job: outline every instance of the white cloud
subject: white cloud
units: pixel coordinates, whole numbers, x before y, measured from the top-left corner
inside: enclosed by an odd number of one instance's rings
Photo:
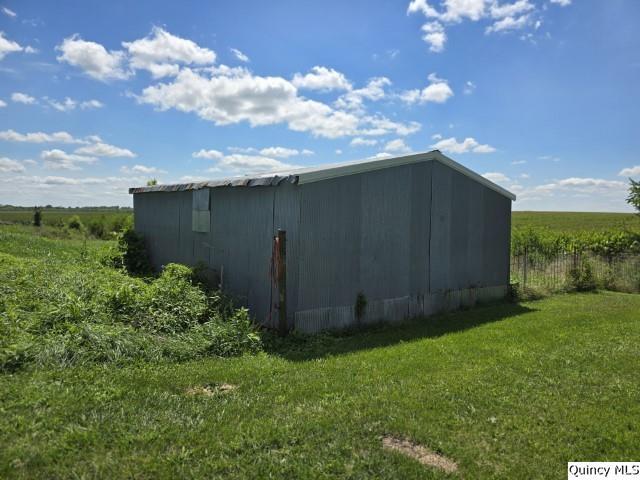
[[[431,138],[434,140],[439,140],[443,138],[441,134],[437,133],[435,134],[433,134]]]
[[[391,153],[387,152],[379,152],[369,157],[366,158],[369,160],[376,160],[393,157],[393,156]]]
[[[518,17],[505,17],[497,21],[490,26],[485,29],[485,31],[487,34],[521,29],[530,24],[531,18],[529,14],[525,14]]]
[[[6,107],[7,106],[6,102],[5,102],[2,100],[0,100],[0,108]]]
[[[27,94],[19,92],[14,92],[11,96],[11,100],[16,103],[20,103],[29,105],[37,103],[36,99],[33,97]]]
[[[517,161],[512,161],[511,164],[514,165],[519,165],[527,163],[526,160],[515,160]]]
[[[508,17],[512,17],[535,9],[535,6],[528,1],[530,0],[518,0],[513,3],[506,3],[501,5],[497,2],[493,2],[490,8],[490,13],[492,17],[498,19]]]
[[[335,152],[336,155],[341,155],[343,153],[341,149],[336,149]]]
[[[450,137],[452,138],[443,139],[432,145],[431,148],[451,153],[456,153],[458,154],[471,152],[476,153],[490,153],[495,151],[495,148],[485,144],[479,144],[474,138],[470,137],[465,138],[462,142],[458,142],[455,137]]]
[[[15,12],[6,7],[2,7],[2,12],[6,15],[12,18],[14,18],[18,15]]]
[[[201,47],[191,40],[180,38],[159,27],[154,27],[147,37],[130,42],[123,42],[122,46],[129,52],[131,68],[148,70],[155,79],[167,76],[175,76],[179,71],[181,65],[201,65],[214,64],[217,55],[212,50]]]
[[[304,149],[300,152],[302,156],[303,155],[308,156],[312,155],[315,155],[315,152],[312,150],[308,149]]]
[[[352,139],[350,143],[351,146],[372,146],[377,144],[379,140],[373,139],[366,139],[361,137],[357,137],[353,139]]]
[[[82,101],[80,104],[80,108],[83,109],[95,109],[104,107],[103,103],[97,100],[93,99],[86,101]]]
[[[636,165],[636,166],[625,168],[621,170],[618,174],[619,176],[623,176],[630,177],[640,176],[640,165]]]
[[[367,128],[360,130],[357,134],[368,136],[379,136],[393,133],[397,135],[406,136],[415,133],[420,130],[421,126],[418,122],[411,122],[407,123],[395,122],[385,117],[377,115],[372,116],[367,116],[363,117],[362,121],[367,124]]]
[[[155,174],[164,174],[168,173],[165,170],[159,169],[155,167],[151,167],[137,164],[132,167],[123,166],[120,170],[122,173],[129,174],[142,174],[146,175]]]
[[[100,142],[75,149],[76,154],[86,155],[100,157],[119,157],[132,158],[136,157],[136,154],[127,149],[104,143]]]
[[[23,164],[18,161],[5,157],[0,157],[0,172],[5,173],[13,173],[24,172],[25,168]]]
[[[469,95],[473,94],[476,88],[476,86],[473,82],[469,81],[468,80],[465,84],[465,86],[463,92],[465,95]]]
[[[2,60],[7,54],[17,52],[23,51],[23,47],[16,42],[5,38],[5,35],[3,31],[0,31],[0,60]]]
[[[439,53],[443,51],[447,40],[447,36],[443,25],[437,21],[425,23],[422,27],[423,35],[423,40],[430,45],[429,50],[436,53]]]
[[[56,50],[60,51],[61,55],[56,58],[59,62],[65,62],[82,70],[88,75],[93,78],[103,81],[118,79],[126,79],[132,74],[125,69],[125,54],[121,51],[108,51],[105,47],[98,43],[82,40],[77,33],[65,39],[60,45],[56,46]]]
[[[268,147],[260,150],[260,154],[264,156],[270,157],[283,158],[287,158],[293,156],[299,155],[300,152],[296,149],[292,149],[283,147]]]
[[[234,48],[230,49],[233,55],[240,61],[245,63],[250,62],[250,60],[248,56],[238,49]]]
[[[421,90],[417,89],[406,91],[399,95],[403,101],[409,104],[418,103],[422,104],[427,102],[440,103],[444,103],[451,97],[454,95],[446,80],[439,78],[434,72],[428,76],[429,84],[428,86]]]
[[[202,149],[197,152],[192,153],[192,157],[197,158],[211,159],[212,160],[216,159],[220,159],[224,157],[223,153],[219,151],[211,149],[212,150],[206,150]]]
[[[297,72],[292,79],[292,84],[298,88],[303,89],[324,91],[339,90],[352,90],[352,85],[343,74],[333,69],[321,66],[314,66],[311,71],[304,76]]]
[[[348,112],[333,108],[324,103],[299,96],[296,87],[286,79],[279,77],[261,77],[242,70],[229,75],[205,77],[189,68],[183,68],[173,81],[149,86],[137,98],[139,102],[152,105],[161,111],[173,108],[183,112],[191,112],[218,125],[226,125],[247,122],[252,126],[259,126],[286,123],[292,131],[310,132],[316,136],[332,138],[362,134],[369,135],[385,133],[371,133],[375,126],[383,122],[392,122],[380,116],[364,116],[359,112]],[[365,88],[347,93],[356,95],[359,102],[363,98],[377,99],[385,95],[380,86],[389,83],[388,79],[374,79]],[[413,123],[406,125],[395,123],[394,128],[415,131],[420,126]]]
[[[78,170],[82,168],[78,164],[89,164],[97,162],[97,158],[93,157],[68,153],[58,149],[54,149],[42,151],[40,156],[44,161],[45,167],[53,169]]]
[[[0,140],[28,143],[88,143],[84,140],[77,139],[67,132],[62,131],[56,132],[50,134],[42,132],[35,132],[23,134],[11,130],[0,131]]]
[[[429,20],[422,27],[424,41],[430,45],[430,50],[434,52],[442,52],[447,40],[446,27],[460,23],[466,20],[474,22],[482,20],[490,20],[494,23],[486,27],[485,33],[506,32],[520,29],[531,26],[535,29],[539,28],[541,24],[540,14],[535,4],[528,0],[521,0],[509,1],[502,3],[498,0],[442,0],[438,8],[429,4],[429,0],[412,0],[409,4],[406,14],[420,13]],[[567,6],[572,0],[552,0],[552,2]]]
[[[553,4],[556,4],[562,6],[567,6],[571,4],[572,0],[551,0],[549,1]]]
[[[407,153],[411,151],[411,148],[408,147],[402,139],[396,139],[388,142],[384,147],[384,152],[403,153]]]
[[[297,168],[297,166],[285,163],[275,159],[259,155],[232,154],[225,156],[217,162],[217,169],[230,169],[235,171],[252,172],[263,172],[283,170]]]
[[[505,174],[498,172],[488,172],[481,175],[483,176],[483,177],[495,183],[502,184],[509,182],[511,180]]]
[[[363,101],[365,99],[373,101],[378,101],[386,97],[385,87],[391,85],[391,81],[385,77],[375,77],[370,79],[365,87],[351,90],[339,97],[335,104],[339,108],[358,111],[362,111]]]

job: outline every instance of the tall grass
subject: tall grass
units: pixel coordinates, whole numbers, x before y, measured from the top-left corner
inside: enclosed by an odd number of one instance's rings
[[[14,370],[30,366],[65,365],[92,362],[118,362],[138,359],[157,360],[166,359],[183,360],[212,355],[217,356],[237,355],[260,349],[260,341],[246,309],[235,308],[227,298],[217,292],[209,290],[194,280],[192,270],[185,266],[169,264],[157,278],[133,278],[124,270],[111,267],[116,247],[115,243],[76,239],[58,240],[3,228],[0,232],[0,370]]]

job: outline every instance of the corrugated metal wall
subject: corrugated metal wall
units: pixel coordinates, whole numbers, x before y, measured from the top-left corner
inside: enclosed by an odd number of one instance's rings
[[[144,235],[150,252],[153,265],[158,270],[167,263],[175,262],[193,265],[204,263],[222,279],[225,291],[231,293],[240,303],[249,307],[252,314],[262,324],[275,326],[277,321],[277,311],[270,315],[273,303],[277,301],[277,292],[273,292],[270,271],[272,247],[272,240],[278,228],[287,229],[288,243],[288,311],[292,323],[297,297],[297,232],[299,213],[298,190],[293,185],[287,184],[278,187],[257,187],[247,188],[225,187],[210,189],[211,232],[207,233],[192,232],[193,191],[145,193],[134,195],[135,229]]]
[[[135,228],[146,236],[155,267],[175,261],[191,265],[202,262],[223,275],[225,289],[245,304],[260,323],[275,327],[277,323],[277,294],[269,277],[273,237],[279,228],[287,231],[287,283],[289,324],[308,331],[348,326],[355,322],[354,306],[358,292],[365,293],[368,304],[363,322],[400,318],[475,301],[477,288],[491,296],[499,296],[509,282],[510,200],[439,162],[424,162],[300,185],[285,184],[275,187],[221,187],[211,189],[211,232],[193,233],[191,223],[192,191],[134,194]]]

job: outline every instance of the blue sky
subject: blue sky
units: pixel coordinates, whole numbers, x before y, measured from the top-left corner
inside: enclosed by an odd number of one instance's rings
[[[517,194],[514,210],[626,211],[627,177],[640,178],[640,3],[636,0],[460,0],[278,2],[94,2],[86,1],[42,2],[9,0],[0,5],[0,204],[131,205],[127,189],[151,178],[168,183],[241,175],[246,173],[402,154],[436,148]]]

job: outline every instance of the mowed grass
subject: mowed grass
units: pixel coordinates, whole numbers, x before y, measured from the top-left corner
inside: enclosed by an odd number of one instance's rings
[[[232,359],[209,359],[185,363],[143,363],[120,367],[102,366],[28,372],[0,376],[0,478],[327,478],[566,478],[566,461],[637,461],[640,456],[640,296],[615,293],[561,295],[532,303],[494,305],[344,336],[296,337],[271,343],[267,353]],[[407,438],[443,454],[459,464],[459,473],[448,475],[381,447],[384,434]],[[187,395],[191,387],[218,385],[224,383],[238,388],[208,395]]]
[[[545,229],[560,233],[567,233],[612,230],[629,230],[640,231],[640,216],[632,213],[611,213],[589,212],[547,212],[525,211],[513,211],[512,216],[512,228],[522,228]]]

